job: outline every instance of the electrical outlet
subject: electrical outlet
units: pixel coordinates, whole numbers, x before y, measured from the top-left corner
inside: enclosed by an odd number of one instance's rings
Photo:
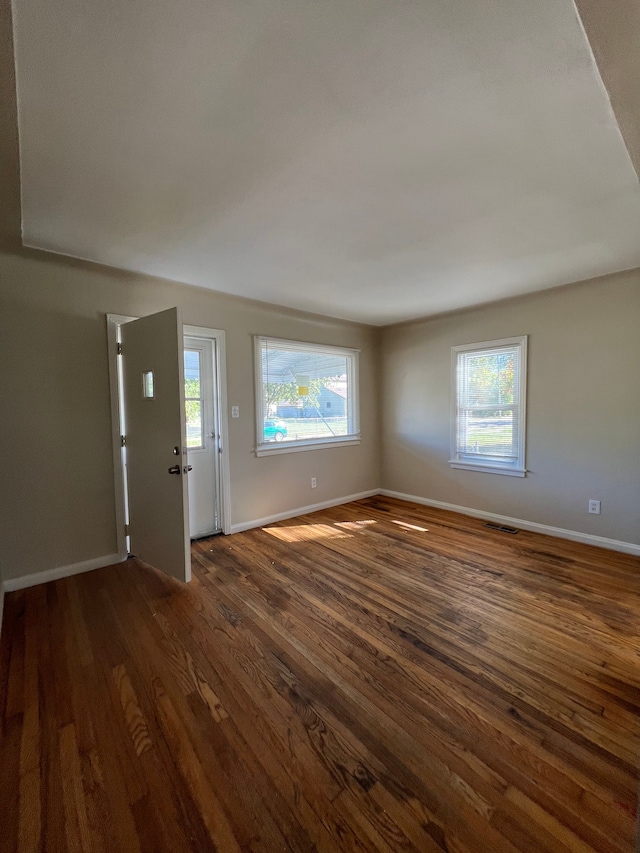
[[[588,510],[590,514],[600,514],[601,510],[601,504],[600,500],[590,499],[588,506]]]
[[[234,418],[239,418],[239,407],[237,406],[232,406],[231,409],[231,417]]]
[[[312,489],[317,487],[317,481],[315,477],[312,477],[311,480],[311,487]]]

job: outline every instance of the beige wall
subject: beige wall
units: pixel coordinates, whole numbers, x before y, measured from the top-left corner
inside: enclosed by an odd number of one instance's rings
[[[3,406],[1,440],[7,451],[0,501],[0,563],[5,579],[79,562],[116,552],[116,539],[105,313],[142,316],[175,305],[182,306],[184,323],[225,329],[226,337],[228,404],[240,406],[241,418],[230,420],[231,517],[233,525],[379,487],[379,456],[376,369],[378,332],[372,328],[274,308],[164,281],[146,279],[41,253],[0,255],[0,335],[3,369],[0,375],[0,396]],[[259,334],[360,348],[362,444],[259,458],[252,452],[255,444],[253,334]],[[310,490],[310,477],[317,476],[318,488]]]
[[[633,543],[640,542],[640,270],[424,321],[385,329],[382,340],[382,485],[387,489],[534,522]],[[528,475],[524,479],[453,469],[448,464],[450,452],[450,346],[525,334],[529,335],[527,454]],[[602,500],[601,516],[586,513],[589,497]]]

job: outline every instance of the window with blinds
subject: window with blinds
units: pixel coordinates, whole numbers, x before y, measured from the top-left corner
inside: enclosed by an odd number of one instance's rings
[[[359,441],[358,406],[358,350],[348,349],[268,338],[255,337],[257,434],[256,451],[258,455],[308,449],[320,445],[353,443]]]
[[[495,341],[452,347],[453,387],[451,451],[451,467],[488,471],[516,476],[525,476],[525,444],[526,356],[527,336]]]

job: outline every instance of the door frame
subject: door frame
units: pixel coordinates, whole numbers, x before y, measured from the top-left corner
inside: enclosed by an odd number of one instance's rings
[[[120,341],[120,328],[123,324],[140,318],[126,315],[106,314],[110,395],[111,423],[115,495],[115,511],[118,555],[122,561],[129,555],[129,546],[126,528],[128,521],[128,509],[126,479],[126,469],[121,438],[124,433],[124,412],[121,362],[118,357],[118,345]],[[218,389],[219,420],[221,431],[221,451],[219,455],[220,495],[220,516],[223,534],[231,533],[231,514],[230,473],[228,443],[229,434],[226,377],[225,332],[222,330],[184,324],[183,336],[216,340],[215,350],[216,354],[214,366]]]

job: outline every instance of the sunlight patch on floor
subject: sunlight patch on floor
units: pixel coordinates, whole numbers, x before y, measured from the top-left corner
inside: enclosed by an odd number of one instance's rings
[[[392,523],[397,525],[405,529],[412,530],[420,532],[428,532],[428,529],[415,525],[404,522],[397,520],[392,520]]]
[[[331,524],[311,524],[309,525],[299,525],[288,527],[283,527],[263,528],[263,530],[276,538],[286,542],[291,542],[308,541],[331,538],[350,538],[351,534],[335,529]]]
[[[376,524],[376,520],[359,520],[361,521],[345,522],[336,522],[335,525],[337,527],[343,528],[354,531],[359,531],[365,529],[370,525]]]

